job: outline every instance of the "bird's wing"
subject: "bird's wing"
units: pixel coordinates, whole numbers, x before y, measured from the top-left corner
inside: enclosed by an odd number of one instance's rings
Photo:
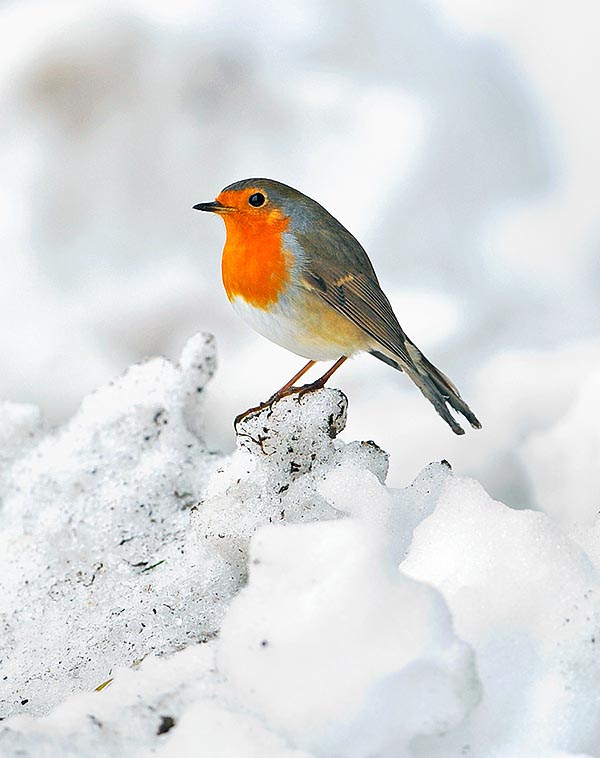
[[[452,382],[428,360],[402,330],[387,298],[381,289],[374,271],[366,253],[352,235],[343,228],[343,232],[336,231],[334,236],[323,240],[323,235],[319,235],[319,247],[306,235],[306,240],[299,240],[304,255],[301,278],[304,287],[317,295],[361,329],[383,348],[382,353],[375,348],[371,352],[378,358],[400,370],[404,370],[456,434],[464,434],[464,430],[456,421],[449,411],[447,405],[464,415],[474,428],[481,428],[481,424],[465,402]],[[334,255],[318,255],[324,243],[329,243],[326,249],[335,251]],[[336,243],[336,247],[330,248],[330,243]]]
[[[342,315],[346,317],[381,345],[411,366],[413,362],[406,348],[406,337],[397,319],[387,298],[381,289],[371,263],[361,246],[348,232],[349,239],[320,240],[321,245],[325,242],[336,244],[334,261],[330,261],[330,256],[319,255],[309,235],[299,240],[306,257],[301,275],[303,285],[316,294]]]

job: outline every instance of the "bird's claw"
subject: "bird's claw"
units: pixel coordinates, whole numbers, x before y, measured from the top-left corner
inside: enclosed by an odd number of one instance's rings
[[[239,423],[248,416],[266,409],[271,408],[273,404],[286,397],[297,394],[299,398],[310,392],[320,389],[325,385],[319,379],[314,382],[298,387],[293,387],[289,388],[283,392],[279,391],[275,393],[268,400],[261,403],[257,406],[252,407],[241,413],[235,417],[233,425],[236,432]]]

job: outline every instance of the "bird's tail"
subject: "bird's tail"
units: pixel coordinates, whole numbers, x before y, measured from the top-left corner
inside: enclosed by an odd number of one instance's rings
[[[406,372],[422,393],[433,405],[438,413],[457,435],[464,435],[464,430],[448,410],[449,406],[464,416],[473,428],[480,429],[481,424],[459,393],[456,387],[449,378],[433,365],[409,339],[405,338],[404,346],[408,355],[411,359],[410,363],[401,357],[388,352],[372,351],[373,355],[383,361],[397,369]]]

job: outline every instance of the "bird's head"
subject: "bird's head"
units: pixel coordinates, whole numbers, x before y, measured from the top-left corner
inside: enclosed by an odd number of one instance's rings
[[[193,209],[215,213],[223,217],[228,230],[239,226],[268,227],[274,226],[281,230],[282,222],[293,227],[303,223],[309,216],[319,210],[325,211],[317,203],[293,188],[273,180],[261,178],[253,178],[236,182],[223,189],[214,201],[196,204]]]

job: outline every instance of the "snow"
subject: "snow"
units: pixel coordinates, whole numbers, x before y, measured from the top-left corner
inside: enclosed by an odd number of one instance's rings
[[[46,719],[8,718],[0,737],[5,756],[18,745],[58,753],[67,745],[87,753],[106,740],[114,754],[129,754],[136,742],[154,748],[163,742],[173,756],[205,720],[211,724],[215,755],[234,753],[251,733],[255,754],[286,755],[289,745],[310,752],[396,755],[416,733],[428,734],[455,725],[480,697],[471,648],[456,637],[443,597],[433,588],[396,573],[403,540],[418,518],[433,509],[432,496],[450,474],[447,464],[432,465],[402,498],[384,486],[388,456],[373,443],[345,443],[336,438],[346,422],[347,399],[336,389],[289,397],[238,423],[238,449],[228,460],[207,450],[200,436],[204,388],[214,371],[214,341],[201,333],[187,343],[178,366],[157,358],[131,368],[119,379],[88,396],[72,420],[60,430],[14,435],[17,453],[7,469],[3,493],[2,530],[4,714],[50,714]],[[6,406],[6,417],[18,431],[37,429],[40,419],[29,407]],[[131,673],[146,659],[136,680],[143,703],[126,734],[120,725],[129,706]],[[171,749],[158,731],[157,700],[168,718],[184,724]],[[170,655],[174,663],[157,676],[150,655]],[[95,703],[109,698],[109,711]],[[92,690],[113,679],[99,694]]]
[[[26,699],[27,712],[40,713],[59,702],[74,689],[92,689],[106,679],[114,665],[131,664],[158,649],[168,653],[214,632],[221,602],[210,591],[212,572],[207,564],[201,577],[197,574],[199,557],[190,546],[189,511],[198,501],[214,459],[195,432],[204,385],[214,370],[214,342],[208,335],[199,335],[186,345],[179,368],[160,358],[130,369],[123,377],[87,397],[73,419],[61,429],[41,434],[24,449],[18,435],[15,442],[20,453],[4,472],[0,519],[2,580],[1,606],[4,620],[4,703],[9,712]],[[8,422],[38,421],[29,408],[5,406]],[[40,634],[46,624],[58,633]],[[40,671],[31,668],[31,660],[39,661]]]
[[[599,574],[588,556],[547,515],[530,511],[514,511],[491,499],[477,482],[449,482],[446,487],[433,514],[416,528],[410,550],[400,570],[439,589],[448,603],[458,635],[476,649],[478,671],[484,694],[480,707],[473,712],[464,730],[474,755],[491,755],[500,739],[512,744],[515,751],[526,748],[541,755],[552,746],[596,754],[600,732],[596,684],[600,674],[597,647],[600,613]],[[423,755],[438,755],[433,749]]]
[[[221,630],[219,666],[251,708],[262,715],[272,727],[284,733],[293,744],[305,746],[317,754],[359,756],[373,755],[392,756],[404,753],[413,734],[430,733],[453,726],[478,699],[478,684],[474,672],[472,651],[455,637],[447,610],[439,593],[398,573],[391,555],[382,510],[391,505],[379,480],[363,469],[334,469],[326,476],[321,489],[339,494],[340,484],[361,495],[361,513],[346,519],[295,526],[284,530],[262,529],[252,541],[250,582],[233,603]],[[348,508],[350,499],[334,495],[338,507]]]
[[[342,442],[348,399],[335,388],[286,398],[239,421],[236,452],[227,457],[209,450],[203,440],[206,388],[215,371],[215,345],[212,336],[198,333],[186,345],[177,365],[162,358],[149,359],[85,398],[75,416],[58,430],[49,429],[32,406],[3,405],[1,546],[2,648],[2,721],[0,747],[3,756],[158,755],[271,756],[275,758],[445,756],[597,755],[600,733],[597,701],[600,582],[596,520],[579,521],[575,531],[548,513],[514,509],[492,499],[476,481],[456,476],[446,461],[428,464],[413,483],[398,490],[385,485],[389,457],[373,442]],[[552,438],[569,440],[569,413]]]

